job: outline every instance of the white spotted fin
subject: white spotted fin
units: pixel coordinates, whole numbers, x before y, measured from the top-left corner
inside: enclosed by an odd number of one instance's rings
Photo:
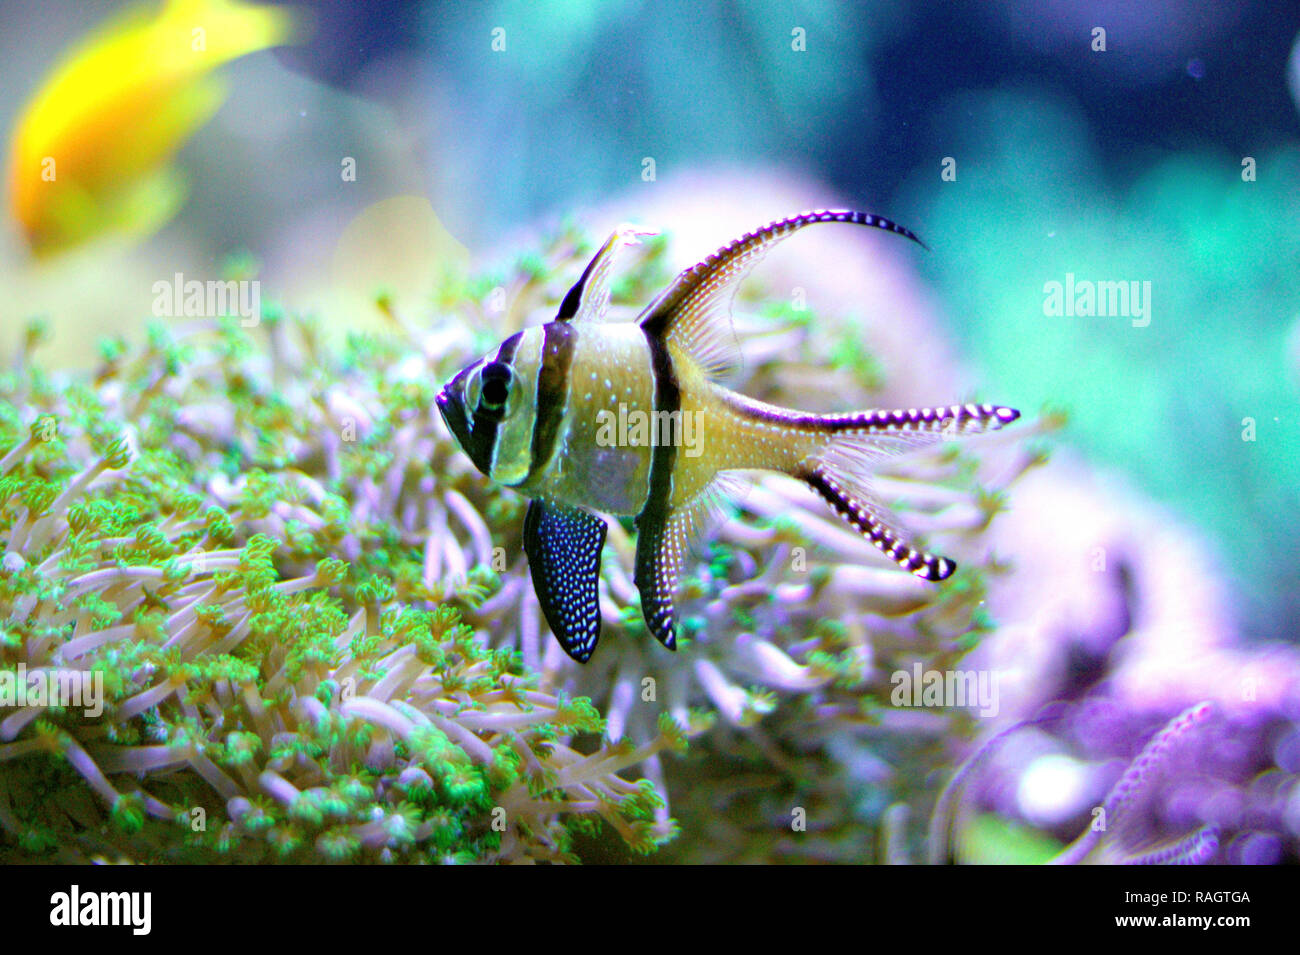
[[[566,653],[575,660],[585,663],[593,653],[598,640],[601,623],[598,592],[601,553],[608,528],[603,519],[583,509],[535,498],[529,505],[524,524],[524,546],[536,594],[548,624]]]

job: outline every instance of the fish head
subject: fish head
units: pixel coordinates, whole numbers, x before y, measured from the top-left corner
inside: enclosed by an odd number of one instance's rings
[[[500,347],[467,366],[446,383],[435,399],[436,405],[453,436],[479,471],[498,483],[509,486],[518,485],[527,477],[531,461],[531,438],[535,417],[535,362],[530,364],[529,355],[534,352],[540,354],[540,330],[534,329],[509,337]]]

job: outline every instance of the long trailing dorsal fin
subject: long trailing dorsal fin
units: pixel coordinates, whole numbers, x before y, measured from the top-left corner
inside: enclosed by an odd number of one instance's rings
[[[666,343],[691,356],[711,378],[724,376],[739,365],[740,353],[731,318],[731,306],[739,283],[772,246],[804,226],[822,222],[838,222],[881,229],[899,234],[924,245],[911,231],[881,216],[850,210],[815,210],[775,221],[728,244],[700,263],[685,270],[643,312],[639,319],[647,333],[662,338]]]
[[[656,235],[654,231],[627,224],[619,226],[608,238],[588,264],[581,277],[568,292],[562,301],[556,316],[556,321],[593,322],[603,321],[608,310],[610,302],[609,277],[612,264],[619,250],[624,246],[638,244],[641,237]]]

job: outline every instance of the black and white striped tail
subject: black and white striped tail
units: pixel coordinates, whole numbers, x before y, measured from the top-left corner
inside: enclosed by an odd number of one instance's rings
[[[817,417],[817,425],[835,436],[826,451],[797,475],[830,504],[839,516],[902,568],[927,581],[943,581],[956,571],[956,562],[921,550],[908,543],[894,516],[872,495],[868,478],[870,466],[882,454],[898,453],[933,444],[942,439],[996,430],[1016,420],[1020,412],[1003,406],[966,404],[935,408],[880,410]]]
[[[844,521],[857,530],[888,557],[901,567],[926,580],[941,581],[951,576],[958,566],[954,561],[919,550],[906,543],[898,531],[885,522],[881,508],[862,499],[848,488],[824,465],[816,465],[800,477],[828,503]]]
[[[966,404],[932,408],[882,410],[818,416],[818,421],[834,432],[855,431],[882,433],[911,433],[961,436],[997,430],[1017,420],[1021,414],[1016,409],[988,404]]]

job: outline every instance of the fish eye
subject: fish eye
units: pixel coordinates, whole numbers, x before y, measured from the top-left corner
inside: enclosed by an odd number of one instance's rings
[[[493,362],[484,367],[481,376],[480,405],[487,410],[499,410],[503,408],[508,398],[513,374],[509,366],[499,362]]]

